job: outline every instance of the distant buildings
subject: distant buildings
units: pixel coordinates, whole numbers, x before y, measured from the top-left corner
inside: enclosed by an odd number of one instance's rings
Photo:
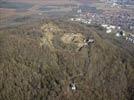
[[[121,36],[125,37],[126,35],[127,34],[123,31],[118,32],[116,33],[116,37],[121,37]]]
[[[125,4],[134,4],[134,0],[101,0],[99,1],[110,3]]]
[[[132,43],[134,43],[134,35],[133,34],[129,34],[126,38],[126,40]]]

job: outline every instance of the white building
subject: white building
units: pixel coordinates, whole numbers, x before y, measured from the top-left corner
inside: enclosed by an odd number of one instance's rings
[[[115,36],[119,37],[123,36],[124,38],[126,35],[127,34],[123,31],[121,31],[115,34],[117,35]],[[126,36],[126,41],[128,39]]]
[[[110,25],[109,28],[114,29],[116,28],[116,26]]]
[[[116,37],[120,37],[121,36],[120,33],[116,33]]]
[[[109,27],[108,26],[107,24],[102,24],[101,26],[105,28]]]
[[[73,83],[71,84],[71,88],[74,92],[76,90],[76,86],[75,83]]]
[[[108,29],[107,28],[106,33],[111,33],[112,31],[112,29]]]
[[[72,21],[75,21],[75,19],[73,18],[69,19]]]
[[[82,10],[80,9],[76,11],[78,12],[76,13],[82,13]]]
[[[75,21],[81,21],[81,18],[76,18]]]

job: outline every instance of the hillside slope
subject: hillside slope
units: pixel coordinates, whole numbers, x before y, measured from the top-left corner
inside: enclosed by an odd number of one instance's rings
[[[94,28],[88,28],[84,26],[78,24],[66,22],[55,22],[47,21],[35,28],[19,28],[0,31],[0,94],[0,100],[132,100],[134,97],[134,85],[133,87],[134,79],[134,68],[134,58],[129,54],[120,48],[113,44],[108,41],[102,39],[97,33],[100,30],[94,31]],[[87,40],[95,40],[87,44]],[[74,90],[72,85],[76,85]]]

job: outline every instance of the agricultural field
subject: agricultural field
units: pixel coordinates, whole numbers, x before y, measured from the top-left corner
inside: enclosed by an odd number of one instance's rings
[[[24,1],[18,0],[7,0],[3,1],[4,0],[0,1],[0,14],[1,12],[0,19],[0,23],[1,21],[0,25],[1,27],[5,27],[9,25],[10,27],[10,22],[12,25],[16,25],[15,24],[16,23],[17,26],[18,24],[18,20],[17,21],[17,23],[16,20],[17,19],[19,19],[21,20],[22,17],[22,21],[26,22],[27,21],[23,19],[26,18],[30,16],[31,16],[31,21],[34,20],[32,21],[36,20],[33,18],[37,18],[35,19],[39,20],[47,16],[47,15],[53,17],[53,15],[59,16],[63,16],[66,13],[71,12],[74,7],[75,7],[76,3],[75,1],[65,0],[44,0],[46,1],[42,0],[37,1],[35,0],[22,0]],[[13,24],[11,23],[14,23],[14,24]],[[20,22],[19,24],[21,24]]]
[[[0,2],[0,8],[14,9],[28,9],[32,7],[32,4],[23,3],[15,2]]]

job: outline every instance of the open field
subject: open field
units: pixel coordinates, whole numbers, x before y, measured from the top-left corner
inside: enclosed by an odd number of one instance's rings
[[[37,0],[39,1],[33,0],[8,0],[4,1],[0,1],[0,14],[1,12],[0,19],[0,25],[2,28],[4,24],[4,27],[11,24],[14,25],[14,24],[11,23],[15,23],[15,21],[14,20],[23,18],[28,16],[38,16],[35,18],[42,18],[48,14],[52,16],[54,15],[52,14],[55,14],[59,16],[64,13],[65,14],[64,12],[68,13],[68,12],[72,11],[74,5],[77,4],[76,2],[68,0]],[[30,17],[32,18],[34,17]]]
[[[14,9],[28,9],[32,7],[32,4],[25,3],[13,2],[0,2],[0,8]]]
[[[69,1],[71,0],[37,0],[39,1],[33,0],[22,0],[24,1],[20,0],[9,0],[7,1],[14,2],[26,3],[35,4],[40,4],[53,5],[58,5],[71,4],[69,3],[74,4],[77,2],[74,0]]]

